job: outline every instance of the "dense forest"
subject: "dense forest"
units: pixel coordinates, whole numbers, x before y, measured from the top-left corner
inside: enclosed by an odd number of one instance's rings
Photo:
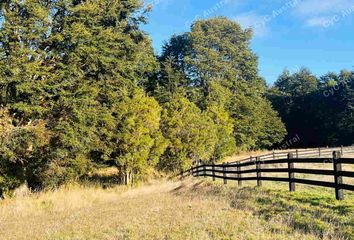
[[[318,79],[305,68],[294,74],[284,71],[273,87],[268,87],[265,80],[258,75],[258,58],[250,48],[252,29],[243,29],[235,22],[222,17],[195,21],[189,32],[173,36],[164,44],[162,53],[158,56],[154,53],[149,35],[141,30],[141,25],[146,24],[150,7],[145,7],[137,0],[16,0],[12,1],[1,1],[0,59],[0,189],[5,191],[13,189],[26,182],[31,189],[53,187],[82,178],[96,169],[109,165],[118,167],[120,182],[126,184],[143,179],[153,171],[174,172],[186,169],[197,161],[216,161],[240,151],[276,148],[288,137],[298,134],[301,140],[298,144],[305,146],[353,144],[354,96],[354,72],[344,71],[338,75],[332,73]]]
[[[319,78],[315,77],[307,68],[302,68],[297,72],[292,74],[285,70],[279,77],[272,88],[269,89],[267,94],[274,107],[279,113],[283,121],[286,125],[289,137],[297,135],[301,140],[291,147],[316,147],[331,146],[350,145],[354,143],[354,72],[344,70],[339,74],[333,73],[329,73]]]

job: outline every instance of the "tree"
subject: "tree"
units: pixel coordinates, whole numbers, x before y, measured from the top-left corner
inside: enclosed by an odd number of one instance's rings
[[[316,116],[314,112],[316,108],[317,98],[318,80],[307,68],[301,68],[298,72],[291,74],[286,70],[280,75],[269,95],[269,98],[279,113],[281,117],[286,124],[289,139],[297,135],[301,137],[301,142],[296,143],[299,144],[291,147],[302,147],[301,143],[305,146],[310,146],[317,142],[320,134],[318,128]]]
[[[353,143],[352,109],[353,97],[352,91],[353,85],[352,86],[353,73],[348,71],[343,71],[339,74],[333,73],[329,73],[319,78],[315,77],[309,70],[302,68],[299,72],[292,74],[285,72],[279,77],[274,86],[268,93],[270,99],[284,121],[290,137],[297,135],[301,137],[301,142],[292,147],[315,147],[328,146],[349,145]]]
[[[161,110],[157,102],[153,98],[144,96],[143,91],[137,91],[130,97],[124,98],[115,108],[117,112],[117,122],[118,124],[115,131],[112,157],[116,160],[120,174],[121,182],[127,184],[132,183],[137,180],[150,169],[155,167],[158,164],[160,156],[164,153],[167,143],[160,131],[160,118]]]
[[[264,149],[268,149],[275,145],[279,145],[284,139],[287,134],[286,128],[283,122],[276,111],[275,112],[270,102],[266,101],[262,101],[258,107],[258,109],[264,113],[259,115],[262,127],[262,129],[257,137],[257,140],[255,144],[258,148]]]
[[[266,100],[264,96],[266,89],[265,81],[258,76],[258,62],[257,57],[251,50],[249,45],[252,35],[252,31],[248,29],[243,30],[240,25],[225,18],[212,18],[212,19],[196,21],[191,28],[191,32],[178,36],[173,36],[170,41],[165,44],[162,55],[160,59],[168,59],[173,62],[169,65],[176,70],[184,74],[183,79],[187,79],[181,87],[185,89],[186,95],[190,101],[195,102],[203,111],[216,104],[221,111],[226,111],[231,118],[234,126],[234,135],[237,146],[240,149],[259,148],[256,143],[260,141],[257,137],[266,135],[265,129],[261,120],[265,118],[264,112],[259,109],[258,105],[267,106],[271,117],[280,121],[272,108]],[[278,131],[280,137],[284,131],[284,128]],[[167,75],[162,72],[162,77]],[[273,144],[279,141],[277,139]]]
[[[162,62],[168,61],[174,64],[173,68],[177,69],[180,71],[187,71],[188,65],[187,67],[186,59],[184,58],[190,54],[192,50],[191,39],[189,33],[184,33],[186,34],[177,35],[173,35],[169,41],[164,44],[162,54],[159,58],[159,61]]]
[[[48,154],[42,154],[39,168],[34,172],[35,178],[41,181],[40,185],[56,186],[70,180],[76,180],[89,172],[94,165],[111,159],[116,146],[111,142],[117,125],[123,120],[118,118],[116,106],[137,91],[146,81],[152,72],[158,68],[149,37],[140,28],[140,24],[146,23],[145,12],[139,0],[115,1],[101,0],[95,1],[60,0],[56,1],[44,1],[32,0],[30,1],[6,1],[1,3],[1,17],[3,21],[0,28],[0,105],[6,105],[14,127],[19,129],[31,141],[36,142],[37,136],[27,129],[31,124],[41,122],[48,139],[41,148],[48,149]],[[16,147],[9,147],[5,152],[13,151],[27,159],[31,156]],[[18,139],[19,134],[10,134],[11,139]],[[20,140],[12,141],[24,145]]]
[[[213,160],[219,160],[231,155],[236,152],[236,142],[234,136],[234,120],[229,114],[225,108],[231,99],[232,95],[228,88],[224,87],[217,81],[211,81],[209,88],[209,94],[206,100],[207,106],[206,112],[213,121],[216,126],[217,130],[217,138],[218,140],[215,147],[215,151],[213,155]]]
[[[122,1],[117,0],[113,1],[102,0],[100,1],[59,1],[56,5],[57,10],[54,17],[56,23],[52,38],[53,45],[57,47],[53,50],[57,56],[61,56],[59,68],[60,73],[59,78],[54,80],[60,94],[55,98],[54,109],[58,114],[53,116],[53,126],[60,131],[60,136],[65,136],[68,131],[65,127],[71,127],[75,125],[82,129],[75,129],[72,133],[83,133],[78,136],[82,143],[84,139],[88,141],[84,145],[89,147],[78,151],[88,156],[95,156],[95,161],[110,160],[112,152],[116,151],[110,142],[113,132],[118,121],[114,107],[124,99],[128,97],[146,81],[149,74],[157,68],[157,63],[152,49],[151,42],[144,32],[139,29],[139,25],[146,21],[140,2],[136,0]],[[73,119],[67,119],[62,122],[60,116],[67,116]],[[80,97],[80,101],[71,101]],[[76,111],[81,116],[75,116]],[[66,126],[61,128],[62,123]]]
[[[298,73],[294,73],[292,76],[286,69],[283,73],[274,84],[281,92],[289,94],[294,97],[307,95],[310,94],[318,89],[318,79],[309,70],[305,68],[301,68]]]
[[[341,99],[340,104],[344,107],[343,111],[338,114],[338,120],[337,118],[339,131],[339,140],[336,144],[349,145],[353,144],[354,140],[354,72],[351,72],[343,70],[339,75],[339,79],[338,83],[339,87],[339,91],[338,93]],[[337,87],[332,89],[338,89]],[[337,105],[335,109],[338,109]]]
[[[173,95],[178,94],[185,96],[187,96],[190,91],[188,80],[182,71],[178,68],[173,67],[173,59],[169,57],[161,63],[160,73],[158,77],[154,80],[156,85],[153,89],[153,94],[156,99],[162,104],[168,102]]]
[[[215,146],[217,142],[217,129],[211,118],[204,113],[194,104],[187,99],[183,97],[176,95],[169,102],[164,105],[162,116],[162,125],[161,127],[163,135],[168,141],[169,143],[166,150],[161,159],[159,166],[160,169],[171,171],[176,171],[185,170],[192,166],[192,164],[199,161],[208,162],[213,155]]]
[[[230,115],[234,120],[234,135],[236,143],[240,150],[269,148],[277,144],[283,140],[286,135],[285,127],[277,113],[274,110],[270,102],[264,99],[262,95],[260,95],[256,92],[252,93],[249,89],[245,89],[232,97],[229,109]]]
[[[29,121],[42,117],[45,113],[46,98],[45,87],[48,82],[48,77],[51,67],[46,63],[47,59],[46,44],[50,30],[50,1],[34,1],[2,1],[1,6],[0,15],[3,19],[0,30],[0,105],[9,105],[11,112],[16,113],[16,120],[21,124],[26,125]]]
[[[220,160],[235,153],[236,149],[236,144],[235,139],[233,134],[234,128],[233,121],[230,117],[228,113],[223,109],[218,107],[218,105],[208,106],[207,112],[208,116],[212,119],[216,127],[217,142],[216,143],[214,152],[212,156],[212,160],[215,161]]]
[[[212,80],[218,79],[231,88],[235,93],[237,90],[237,84],[244,82],[250,83],[258,81],[258,64],[256,55],[251,51],[249,47],[253,32],[249,29],[243,30],[240,25],[235,22],[222,17],[197,21],[192,25],[190,34],[189,34],[192,50],[185,61],[190,65],[189,69],[190,73],[194,78],[194,84],[202,89],[203,93],[207,96],[209,83]]]

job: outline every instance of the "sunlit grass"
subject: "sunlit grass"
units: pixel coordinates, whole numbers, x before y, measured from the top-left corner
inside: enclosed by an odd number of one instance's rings
[[[231,182],[227,185],[217,182],[213,182],[204,179],[190,179],[180,182],[173,182],[163,181],[130,190],[124,187],[116,187],[104,190],[98,187],[74,185],[65,187],[58,190],[12,199],[8,199],[0,203],[0,233],[1,239],[153,239],[349,239],[353,237],[353,218],[354,198],[353,194],[346,194],[346,201],[336,201],[331,190],[298,186],[298,191],[294,193],[288,193],[286,184],[266,184],[261,188],[254,187],[254,183],[248,183],[242,188],[238,188],[235,183]]]

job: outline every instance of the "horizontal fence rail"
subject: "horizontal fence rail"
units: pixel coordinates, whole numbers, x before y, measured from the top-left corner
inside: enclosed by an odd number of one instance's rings
[[[334,151],[340,151],[342,156],[349,155],[351,154],[354,155],[354,146],[346,146],[348,147],[340,146],[342,147],[338,147],[330,148],[329,147],[323,148],[301,149],[288,150],[280,151],[274,151],[270,153],[258,156],[261,160],[282,159],[287,158],[288,153],[293,153],[295,158],[315,158],[320,157],[318,158],[326,157],[331,158]],[[255,159],[256,157],[251,156],[249,157],[241,160],[235,161],[235,163],[240,162],[247,161],[251,161]]]
[[[326,187],[335,189],[336,200],[344,200],[343,190],[354,191],[354,185],[347,184],[343,182],[343,178],[354,178],[354,171],[344,171],[342,166],[351,165],[354,167],[354,158],[346,158],[344,155],[354,153],[354,147],[339,147],[330,152],[326,149],[317,150],[318,155],[312,157],[313,151],[308,150],[300,152],[299,150],[291,151],[287,153],[282,152],[281,154],[274,153],[261,156],[248,158],[248,159],[235,162],[219,164],[209,164],[199,165],[181,173],[181,177],[189,176],[198,177],[211,177],[214,181],[221,178],[226,185],[228,180],[237,181],[240,187],[244,181],[257,181],[257,186],[261,186],[263,181],[282,182],[289,183],[289,191],[295,191],[296,183],[301,184]],[[299,178],[295,174],[303,174],[327,176],[331,176],[332,182],[326,181],[314,180]],[[306,168],[314,164],[325,164],[325,166],[330,166],[331,169],[318,169]],[[286,176],[279,177],[275,176],[263,176],[268,173],[285,174]],[[296,167],[296,164],[300,164],[306,167]],[[281,167],[277,167],[276,164],[281,164]],[[253,176],[245,176],[245,174],[250,174]]]

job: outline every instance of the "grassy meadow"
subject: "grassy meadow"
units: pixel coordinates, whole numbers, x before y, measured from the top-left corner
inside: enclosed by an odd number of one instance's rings
[[[116,187],[105,189],[95,186],[70,185],[57,190],[34,194],[29,194],[5,200],[0,203],[0,238],[5,240],[16,239],[61,239],[79,240],[87,239],[221,239],[354,239],[354,194],[346,193],[346,201],[336,201],[332,191],[320,188],[298,186],[296,193],[288,193],[286,184],[278,184],[264,183],[264,187],[258,188],[254,187],[254,183],[249,183],[240,189],[233,181],[226,185],[201,178],[199,179],[186,179],[182,181],[160,181],[132,189],[121,187]]]

